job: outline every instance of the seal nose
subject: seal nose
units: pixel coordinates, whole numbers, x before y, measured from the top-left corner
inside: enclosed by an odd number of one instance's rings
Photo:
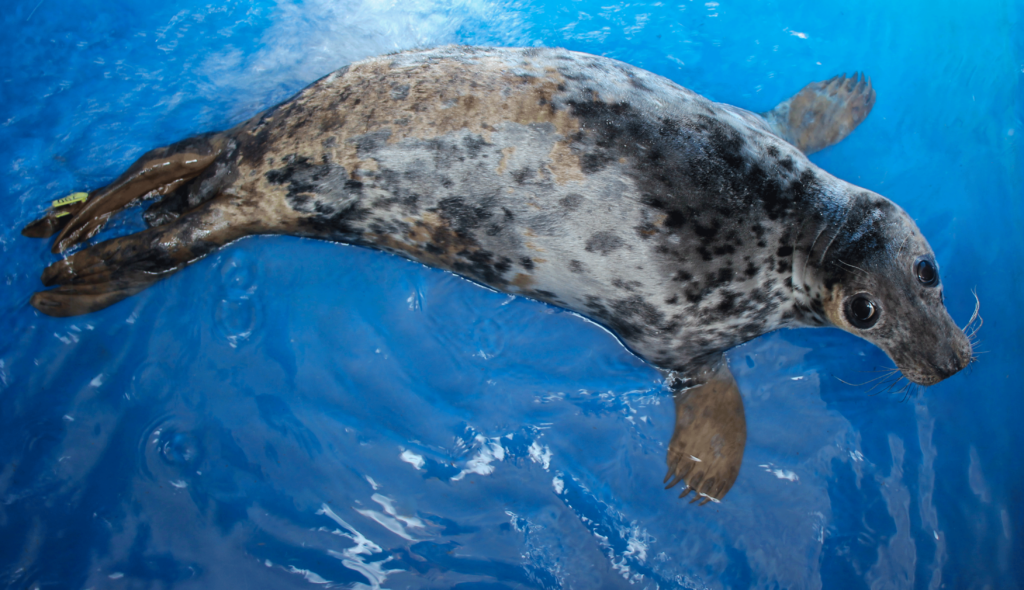
[[[969,340],[963,333],[959,333],[952,344],[953,349],[946,362],[936,368],[936,372],[940,378],[939,380],[943,380],[957,373],[968,366],[973,361],[973,349]]]

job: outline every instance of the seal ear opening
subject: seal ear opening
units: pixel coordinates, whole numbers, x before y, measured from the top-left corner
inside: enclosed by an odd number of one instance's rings
[[[668,472],[665,478],[667,490],[680,482],[684,484],[680,499],[694,492],[691,503],[699,501],[701,505],[711,501],[720,501],[733,485],[739,473],[746,441],[746,427],[743,403],[737,384],[726,363],[722,361],[707,381],[700,385],[675,393],[676,421],[667,456]]]

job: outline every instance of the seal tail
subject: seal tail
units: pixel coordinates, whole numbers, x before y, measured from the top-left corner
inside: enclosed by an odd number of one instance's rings
[[[206,202],[185,213],[175,221],[130,235],[102,242],[78,252],[46,268],[42,276],[43,285],[57,288],[34,293],[30,304],[45,314],[58,317],[76,316],[100,310],[139,292],[201,258],[225,244],[256,231],[243,223],[232,223],[232,219],[239,219],[237,204],[222,196]]]
[[[212,133],[193,137],[171,145],[152,150],[140,158],[114,182],[79,199],[70,199],[69,205],[62,204],[63,199],[54,202],[54,207],[42,217],[29,224],[21,231],[27,237],[46,238],[58,233],[52,248],[53,253],[57,254],[96,235],[113,215],[146,199],[164,197],[198,176],[212,164],[223,151],[226,143],[224,133]]]

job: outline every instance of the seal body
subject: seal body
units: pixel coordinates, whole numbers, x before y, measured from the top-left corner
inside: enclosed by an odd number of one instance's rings
[[[58,252],[96,234],[111,215],[144,199],[159,199],[146,213],[151,229],[85,249],[45,270],[44,283],[58,288],[35,294],[33,305],[52,316],[86,313],[123,299],[232,240],[250,234],[289,234],[369,246],[457,273],[490,287],[574,310],[604,323],[641,357],[665,371],[678,392],[676,430],[669,451],[669,476],[709,499],[719,499],[736,480],[746,434],[741,398],[720,353],[754,337],[783,327],[835,325],[882,347],[912,381],[929,385],[958,371],[971,360],[971,345],[945,312],[933,254],[913,221],[892,201],[831,176],[809,161],[805,154],[839,141],[867,116],[875,97],[868,81],[857,76],[814,83],[764,116],[706,99],[666,79],[613,60],[563,50],[447,47],[378,57],[348,66],[319,80],[288,101],[222,133],[203,135],[148,153],[113,184],[93,192],[64,218],[52,213],[25,229],[28,236],[59,232],[54,248]]]
[[[360,63],[320,80],[291,101],[235,130],[228,164],[233,180],[221,191],[255,207],[242,213],[264,226],[260,229],[369,245],[460,274],[499,290],[523,295],[584,313],[608,325],[636,352],[659,367],[684,370],[710,356],[766,332],[788,325],[825,323],[821,294],[794,275],[795,245],[829,221],[850,196],[844,184],[813,166],[799,150],[774,135],[765,123],[729,106],[716,104],[669,81],[619,62],[560,50],[476,49],[460,47],[387,56]]]

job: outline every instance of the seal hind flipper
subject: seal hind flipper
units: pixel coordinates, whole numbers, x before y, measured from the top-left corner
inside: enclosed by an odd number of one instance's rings
[[[111,216],[147,197],[161,197],[171,193],[188,181],[200,175],[222,152],[225,142],[222,134],[206,134],[193,137],[171,145],[152,150],[140,158],[114,182],[91,193],[88,199],[73,211],[68,222],[56,217],[52,211],[42,218],[31,223],[23,229],[23,235],[30,237],[48,237],[59,230],[52,248],[53,253],[59,253],[96,235],[104,226]]]
[[[771,127],[778,135],[808,155],[839,142],[852,132],[869,114],[874,104],[876,95],[869,78],[861,74],[855,73],[849,78],[844,74],[825,81],[808,84],[798,93],[763,115]]]
[[[35,238],[47,238],[62,230],[86,204],[86,201],[81,201],[59,208],[61,209],[50,208],[43,216],[28,224],[22,230],[22,235],[26,237]]]
[[[126,236],[105,241],[80,251],[47,267],[42,274],[43,285],[58,288],[34,293],[30,304],[45,314],[58,317],[81,315],[102,309],[139,292],[235,239],[257,232],[256,228],[232,222],[241,206],[222,197],[210,200],[187,212],[175,221]]]
[[[665,479],[667,489],[683,482],[681,498],[695,492],[692,502],[700,500],[704,503],[721,500],[734,484],[740,470],[746,439],[746,425],[743,404],[737,384],[723,359],[699,385],[675,392],[676,423],[667,454],[668,472]]]

